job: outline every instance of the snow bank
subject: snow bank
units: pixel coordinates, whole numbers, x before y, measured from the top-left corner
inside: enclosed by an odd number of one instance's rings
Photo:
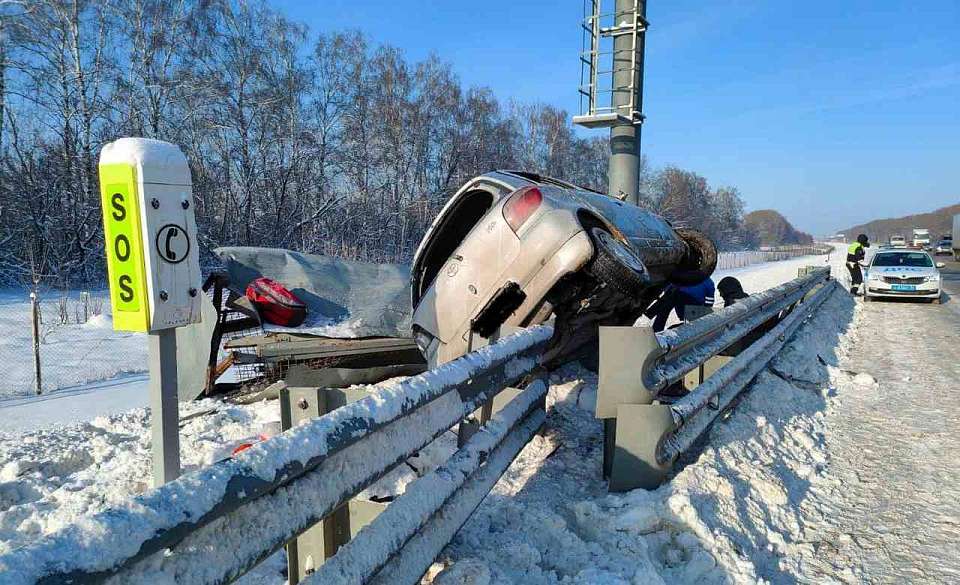
[[[97,418],[89,422],[0,437],[0,555],[85,519],[108,508],[123,504],[132,496],[149,491],[151,474],[149,412],[145,409],[136,409],[125,413]],[[279,410],[276,402],[265,402],[247,406],[228,406],[210,399],[181,405],[181,416],[208,412],[184,422],[180,432],[182,462],[185,472],[209,466],[219,454],[253,438],[268,424],[279,421]],[[281,557],[259,567],[246,583],[280,583],[279,572],[283,564]],[[261,581],[266,574],[271,579]]]
[[[243,452],[233,458],[186,475],[131,500],[116,504],[102,513],[83,518],[37,543],[32,543],[0,559],[0,570],[10,571],[14,582],[30,582],[55,567],[59,571],[75,568],[91,571],[106,570],[139,552],[156,535],[182,524],[194,524],[225,502],[254,495],[253,490],[263,490],[307,464],[329,454],[331,474],[312,473],[303,483],[309,487],[299,500],[264,498],[233,512],[235,517],[270,514],[271,523],[261,523],[259,537],[267,540],[266,529],[273,528],[272,538],[282,538],[290,528],[304,526],[314,512],[335,504],[340,494],[349,493],[364,479],[391,464],[401,448],[419,449],[429,443],[437,429],[447,428],[478,405],[464,405],[458,393],[446,391],[452,386],[470,384],[478,372],[497,363],[509,364],[518,354],[550,338],[551,327],[537,327],[518,333],[436,369],[392,385],[380,387],[369,396],[295,428]],[[235,567],[239,559],[255,557],[260,543],[231,534],[230,554],[223,559],[223,567]],[[392,425],[379,434],[371,432],[418,405],[428,404],[406,417],[404,425]],[[206,577],[224,574],[216,563],[192,565]],[[188,557],[185,551],[170,559],[170,564],[181,567]],[[195,538],[227,538],[204,528]],[[337,450],[347,440],[357,441],[355,450]],[[347,456],[357,456],[359,460],[345,461]],[[243,483],[244,492],[232,489]],[[399,436],[403,431],[415,436]]]
[[[783,577],[798,557],[811,552],[806,545],[801,506],[812,478],[823,472],[828,459],[823,439],[824,413],[830,406],[829,374],[843,350],[839,340],[851,318],[853,301],[841,293],[835,293],[766,371],[759,375],[734,411],[711,428],[700,452],[686,454],[671,482],[656,490],[607,495],[600,477],[601,428],[584,406],[590,406],[597,379],[585,372],[568,369],[553,380],[547,435],[532,442],[446,551],[428,580],[436,583],[511,583],[522,584],[587,583],[745,583],[791,581]]]

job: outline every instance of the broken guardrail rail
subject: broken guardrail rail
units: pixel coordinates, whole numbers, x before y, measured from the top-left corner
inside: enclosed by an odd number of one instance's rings
[[[611,491],[622,491],[638,487],[653,488],[663,482],[677,457],[701,435],[715,418],[771,360],[795,331],[822,303],[836,286],[828,268],[816,268],[799,278],[741,300],[733,305],[674,329],[655,334],[649,327],[602,327],[600,331],[600,360],[597,417],[604,420],[606,436],[604,465]],[[685,376],[771,321],[780,320],[775,326],[734,355],[688,394],[678,399],[669,399],[659,394],[667,387],[681,382]]]
[[[298,426],[228,459],[194,472],[1,556],[0,573],[4,584],[176,582],[194,584],[227,583],[244,574],[290,540],[319,521],[506,388],[541,371],[539,358],[552,334],[552,327],[543,326],[520,332],[438,368],[393,385],[381,385],[374,394]],[[384,583],[415,583],[544,420],[545,383],[534,381],[436,471],[418,480],[383,513],[385,519],[364,530],[364,541],[377,551],[377,563],[357,552],[363,543],[344,548],[344,555],[326,573],[339,572],[346,583],[353,574]]]

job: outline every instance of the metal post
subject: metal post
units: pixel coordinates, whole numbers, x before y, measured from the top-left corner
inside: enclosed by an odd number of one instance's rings
[[[645,33],[636,34],[618,34],[613,39],[613,90],[611,99],[614,112],[630,116],[634,106],[638,112],[642,110],[643,62]],[[638,204],[641,126],[639,119],[631,122],[617,122],[611,127],[610,134],[611,153],[608,170],[608,189],[610,195],[634,204]],[[645,19],[645,0],[615,0],[614,26],[618,25],[625,19]]]
[[[176,359],[176,329],[165,329],[149,334],[150,395],[151,414],[153,475],[155,487],[176,479],[180,474],[177,364]]]
[[[40,355],[39,309],[38,298],[36,291],[31,291],[30,295],[32,315],[32,335],[34,359],[35,385],[35,392],[39,395],[42,391],[41,364]]]

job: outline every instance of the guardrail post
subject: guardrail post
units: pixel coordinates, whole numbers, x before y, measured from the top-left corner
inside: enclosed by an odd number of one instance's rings
[[[384,510],[388,504],[365,500],[354,499],[342,505],[318,523],[287,544],[288,584],[295,585],[312,573],[328,559],[335,555],[338,549],[352,539],[360,529],[368,524]],[[353,388],[342,389],[311,387],[291,387],[281,389],[281,429],[285,431],[303,422],[323,415],[336,409],[366,397],[369,393],[363,389]]]
[[[628,419],[620,421],[619,408],[624,405],[650,405],[654,400],[655,393],[644,382],[644,373],[663,352],[651,327],[599,327],[599,374],[596,417],[603,420],[604,440],[602,474],[609,479],[612,486],[620,484],[624,473],[631,473],[643,466],[632,462],[646,449],[640,448],[635,450],[633,443],[621,442],[621,438],[635,437],[634,429],[635,421]],[[630,463],[618,464],[618,459]],[[655,466],[655,457],[652,461]]]
[[[663,404],[620,404],[617,408],[613,453],[608,488],[610,492],[622,492],[638,488],[653,489],[661,484],[671,469],[671,465],[658,463],[657,450],[664,437],[675,429],[670,406]]]

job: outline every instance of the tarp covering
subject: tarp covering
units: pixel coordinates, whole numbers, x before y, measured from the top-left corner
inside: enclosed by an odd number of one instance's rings
[[[410,266],[403,264],[378,264],[349,261],[325,256],[306,254],[280,249],[253,247],[224,247],[214,251],[222,260],[229,275],[232,287],[242,289],[253,279],[264,276],[280,282],[308,305],[307,321],[294,331],[309,332],[336,337],[359,337],[376,336],[407,337],[411,336]]]

